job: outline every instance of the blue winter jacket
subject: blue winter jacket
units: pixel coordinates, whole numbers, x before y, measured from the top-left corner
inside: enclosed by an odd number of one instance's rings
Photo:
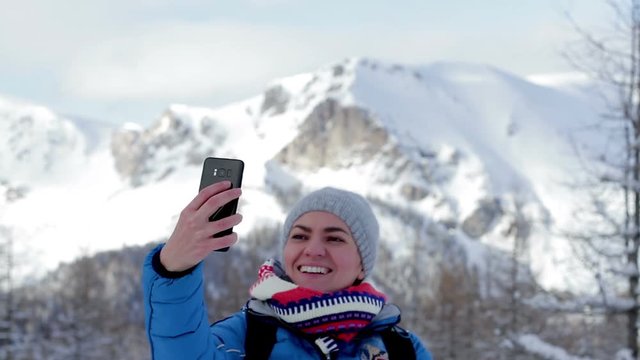
[[[224,359],[244,359],[244,343],[246,331],[246,313],[249,309],[269,316],[267,306],[260,306],[260,302],[250,301],[244,309],[225,319],[209,325],[204,296],[204,286],[201,263],[186,275],[176,279],[165,278],[158,274],[152,266],[153,255],[160,250],[162,245],[150,252],[144,263],[142,276],[145,308],[145,323],[151,351],[151,358],[155,360]],[[276,334],[276,341],[269,359],[321,359],[326,358],[311,342],[297,335],[294,330],[281,327]],[[354,339],[338,353],[337,359],[378,359],[377,355],[386,350],[380,336],[375,335],[362,339]],[[369,326],[374,330],[380,330],[398,323],[400,319],[399,309],[392,305],[386,305]],[[431,360],[431,355],[414,334],[410,334],[418,360]]]

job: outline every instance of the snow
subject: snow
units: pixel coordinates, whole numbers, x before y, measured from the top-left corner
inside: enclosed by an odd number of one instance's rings
[[[563,349],[545,342],[535,335],[531,334],[524,334],[516,337],[516,342],[523,347],[529,352],[540,356],[545,359],[552,360],[588,360],[591,358],[573,356],[569,354]]]
[[[134,123],[130,122],[125,122],[125,123],[121,125],[121,129],[131,131],[142,131],[143,129],[143,127],[139,124]]]
[[[585,357],[573,356],[560,347],[555,346],[544,341],[534,334],[521,334],[516,336],[514,340],[517,344],[525,349],[529,353],[537,355],[548,360],[590,360],[590,357]],[[626,348],[618,350],[612,359],[617,360],[632,360],[635,358],[632,355],[631,350]]]
[[[64,178],[56,175],[64,174],[74,167],[80,165],[84,158],[85,140],[81,133],[69,120],[59,117],[50,110],[40,106],[14,101],[0,100],[0,156],[0,181],[10,178],[14,181],[35,184],[46,183]],[[44,173],[51,167],[56,167],[55,172],[49,173],[47,177],[43,177]]]
[[[584,99],[567,93],[534,84],[491,67],[480,65],[449,63],[438,63],[424,67],[410,68],[378,63],[376,67],[362,66],[358,68],[358,79],[352,89],[356,102],[373,107],[376,113],[403,144],[415,144],[420,148],[435,149],[445,146],[453,147],[473,156],[464,160],[459,172],[448,186],[447,194],[457,200],[460,218],[474,210],[478,201],[489,194],[497,196],[515,191],[537,197],[560,227],[573,219],[570,204],[575,203],[575,194],[571,194],[563,183],[575,159],[575,155],[567,138],[571,131],[595,120],[597,114]],[[571,253],[565,242],[548,236],[534,245],[544,256],[532,257],[532,266],[540,276],[539,280],[547,287],[563,287],[564,279],[557,276],[559,264],[552,257],[566,259]]]
[[[481,199],[508,196],[516,191],[524,200],[538,204],[527,211],[542,219],[546,209],[555,223],[562,224],[571,220],[570,204],[575,201],[560,182],[567,177],[567,170],[573,160],[567,133],[586,122],[593,121],[594,113],[585,99],[565,90],[566,83],[537,77],[534,83],[491,67],[456,63],[439,63],[423,66],[407,66],[381,62],[373,59],[354,58],[337,64],[331,64],[314,72],[275,80],[267,86],[281,86],[290,97],[283,114],[260,114],[263,94],[215,109],[177,104],[170,105],[168,111],[198,130],[203,118],[209,119],[226,132],[226,140],[215,144],[203,136],[200,141],[215,148],[216,156],[240,158],[245,162],[244,193],[239,211],[244,215],[243,223],[233,229],[241,234],[254,224],[282,220],[285,212],[266,189],[266,184],[276,184],[281,190],[301,186],[304,191],[328,185],[343,187],[402,206],[408,205],[398,194],[400,182],[384,187],[369,180],[382,169],[375,163],[361,164],[339,170],[324,169],[311,173],[292,174],[270,160],[298,134],[298,126],[320,101],[331,97],[346,105],[365,105],[402,147],[420,149],[433,154],[440,165],[432,191],[434,195],[411,205],[432,220],[461,219],[472,213]],[[201,169],[197,166],[183,166],[179,161],[181,152],[156,153],[164,168],[174,167],[179,170],[159,181],[132,188],[116,174],[107,141],[86,155],[87,144],[71,123],[40,107],[8,101],[0,97],[0,174],[9,180],[9,185],[0,184],[0,189],[25,183],[29,189],[27,196],[17,201],[0,203],[0,224],[14,229],[20,245],[33,254],[33,262],[40,271],[50,269],[60,262],[71,260],[82,252],[92,252],[145,243],[169,236],[181,210],[196,194]],[[55,157],[55,167],[47,170],[39,163],[19,163],[5,151],[7,126],[15,123],[20,112],[27,112],[44,124],[58,127],[72,145]],[[564,273],[561,262],[571,255],[567,244],[539,228],[531,262],[543,286],[562,287],[566,282],[555,274]],[[402,226],[381,218],[385,238],[396,243],[402,240],[396,234]],[[46,154],[49,148],[42,147],[43,137],[20,134],[40,153]],[[481,246],[468,246],[471,260],[482,257]],[[169,119],[164,117],[155,131],[167,131]],[[139,125],[127,123],[121,129],[143,131]],[[401,179],[407,183],[418,182],[414,179]],[[407,248],[395,246],[401,252]]]

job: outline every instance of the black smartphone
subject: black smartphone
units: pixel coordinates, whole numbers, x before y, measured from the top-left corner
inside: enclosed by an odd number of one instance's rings
[[[232,189],[241,187],[244,164],[243,160],[223,158],[207,157],[204,161],[199,190],[214,183],[226,180],[230,181]],[[209,221],[213,221],[227,217],[236,213],[238,204],[238,198],[219,208],[215,213],[210,216]],[[213,234],[213,237],[221,237],[232,233],[232,228]],[[216,251],[227,251],[229,247],[219,249]]]

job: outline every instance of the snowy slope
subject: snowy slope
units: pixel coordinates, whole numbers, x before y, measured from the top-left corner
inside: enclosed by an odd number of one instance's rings
[[[597,112],[583,93],[567,91],[566,87],[552,88],[535,84],[488,66],[465,64],[441,63],[417,68],[362,62],[357,77],[367,81],[354,83],[354,101],[374,109],[382,119],[386,119],[403,144],[414,144],[423,149],[433,149],[437,153],[453,147],[469,156],[453,180],[443,185],[447,198],[455,199],[459,218],[463,218],[476,208],[478,202],[487,197],[513,197],[525,202],[525,209],[536,222],[547,222],[546,211],[550,212],[549,220],[561,226],[572,219],[572,204],[576,199],[576,194],[569,191],[566,184],[571,181],[570,174],[577,170],[575,154],[572,148],[576,130],[596,121]],[[557,264],[565,261],[572,251],[564,241],[553,237],[543,226],[531,238],[531,258],[533,270],[538,273],[542,283],[559,285],[565,281],[557,270]],[[484,240],[496,246],[505,244],[500,233],[487,235]],[[591,138],[582,140],[596,146],[597,141]]]
[[[78,129],[68,120],[61,117],[46,108],[19,100],[0,97],[0,180],[35,184],[51,182],[58,173],[63,173],[83,160],[86,146],[85,139]]]
[[[553,237],[549,230],[553,223],[560,225],[571,220],[571,205],[577,195],[568,191],[566,183],[572,171],[576,170],[571,138],[576,129],[595,121],[597,113],[586,99],[564,90],[537,85],[491,67],[467,64],[440,63],[422,67],[413,67],[385,63],[369,59],[350,59],[317,72],[308,80],[302,94],[292,89],[291,109],[310,107],[328,96],[344,104],[366,108],[405,153],[417,163],[432,167],[428,187],[432,195],[410,204],[435,221],[460,221],[470,215],[483,200],[496,198],[502,202],[504,208],[513,207],[516,202],[523,203],[523,210],[533,223],[540,224],[532,235],[530,259],[534,270],[545,285],[559,285],[565,281],[556,267],[570,255],[570,249],[565,242]],[[369,162],[364,166],[352,166],[338,171],[322,169],[304,174],[304,183],[313,188],[328,183],[350,188],[372,196],[385,196],[388,201],[405,201],[398,194],[403,183],[421,181],[425,179],[397,177],[393,183],[387,185],[378,174],[387,170]],[[505,224],[496,224],[493,232],[483,236],[482,241],[508,251],[512,243],[504,240]],[[420,157],[425,155],[436,159],[425,164]]]
[[[570,92],[541,86],[490,67],[466,64],[443,63],[412,67],[359,58],[328,65],[315,72],[272,81],[262,95],[215,109],[173,105],[147,130],[135,125],[124,126],[108,138],[111,133],[82,130],[44,109],[31,117],[59,130],[61,141],[46,142],[41,137],[26,137],[30,128],[20,128],[21,116],[7,115],[1,124],[22,137],[24,143],[47,147],[46,154],[56,153],[55,160],[75,166],[46,166],[47,161],[18,162],[18,152],[2,153],[3,174],[12,173],[0,186],[6,195],[0,198],[0,225],[8,228],[41,271],[81,254],[162,239],[170,234],[179,212],[196,194],[202,160],[206,156],[235,157],[245,160],[244,193],[240,208],[246,219],[236,230],[242,235],[261,222],[274,223],[282,219],[287,201],[286,196],[329,184],[356,190],[385,206],[375,208],[380,215],[391,205],[412,210],[460,240],[469,260],[481,265],[484,245],[508,251],[512,243],[506,235],[518,203],[532,224],[530,259],[540,281],[549,286],[562,286],[555,261],[566,257],[566,247],[549,234],[550,226],[567,218],[566,189],[558,184],[572,160],[567,134],[575,127],[594,118],[587,103]],[[383,239],[394,244],[400,256],[408,251],[397,234],[416,232],[396,216],[381,218]],[[499,204],[492,221],[474,237],[462,230],[488,204]],[[0,100],[6,114],[26,113],[31,107]],[[16,184],[25,184],[30,188],[26,195],[17,199],[9,195]],[[45,172],[64,181],[39,181],[30,174]],[[106,138],[88,140],[87,133],[99,133]]]

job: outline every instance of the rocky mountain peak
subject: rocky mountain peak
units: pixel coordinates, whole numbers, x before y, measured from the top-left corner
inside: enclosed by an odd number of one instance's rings
[[[5,181],[25,182],[53,174],[54,170],[83,157],[87,145],[84,137],[71,121],[55,114],[50,110],[44,107],[0,98],[0,177]]]
[[[385,130],[366,109],[356,106],[343,105],[334,99],[326,99],[315,107],[299,127],[299,135],[278,153],[275,159],[280,162],[294,169],[305,170],[327,167],[334,169],[368,162],[379,153],[389,143],[389,136]]]
[[[111,149],[115,162],[116,169],[121,176],[128,179],[133,186],[139,186],[149,182],[160,180],[174,172],[177,166],[188,166],[202,163],[203,158],[213,153],[212,144],[223,142],[226,136],[224,129],[215,126],[215,119],[205,118],[197,122],[181,113],[178,108],[170,108],[153,124],[147,129],[123,128],[112,134]]]

